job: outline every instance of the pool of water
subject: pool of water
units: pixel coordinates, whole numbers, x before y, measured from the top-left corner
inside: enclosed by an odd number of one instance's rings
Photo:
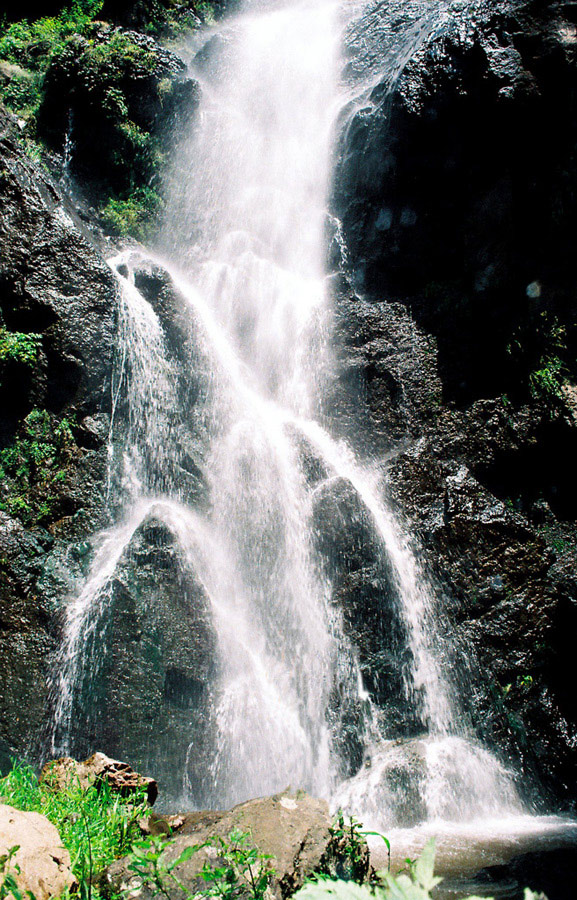
[[[470,894],[507,900],[522,898],[524,887],[529,886],[536,890],[546,890],[548,900],[573,900],[577,895],[577,821],[559,816],[538,816],[522,815],[502,818],[486,818],[461,824],[439,821],[431,821],[410,829],[392,829],[386,833],[391,845],[391,870],[397,872],[406,867],[406,861],[419,856],[428,840],[434,838],[436,842],[436,874],[444,879],[435,895],[443,900],[457,900]],[[388,861],[385,843],[377,837],[369,837],[372,865],[377,870],[386,868]]]

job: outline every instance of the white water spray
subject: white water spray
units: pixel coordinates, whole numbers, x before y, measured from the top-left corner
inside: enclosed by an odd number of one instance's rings
[[[333,584],[316,549],[313,497],[316,486],[309,477],[302,441],[328,483],[337,476],[348,483],[367,513],[379,552],[388,558],[412,664],[405,678],[407,696],[426,732],[414,780],[429,817],[469,817],[520,806],[510,774],[487,752],[460,734],[453,686],[441,670],[433,595],[401,531],[381,497],[380,478],[323,428],[320,411],[324,384],[331,370],[330,307],[324,276],[324,251],[333,131],[343,100],[339,90],[340,39],[347,16],[338,0],[247,5],[227,37],[226,50],[207,83],[194,131],[175,164],[163,236],[163,265],[185,305],[211,369],[211,387],[200,401],[209,444],[203,467],[209,498],[208,509],[186,509],[176,467],[180,372],[174,370],[158,318],[129,277],[118,275],[122,298],[110,472],[111,498],[119,511],[119,523],[102,537],[85,587],[68,606],[59,677],[54,747],[67,751],[74,698],[78,691],[87,635],[93,642],[105,614],[113,575],[137,530],[152,516],[165,523],[209,598],[217,644],[211,750],[203,762],[206,786],[194,801],[219,807],[294,785],[342,801],[356,814],[374,817],[394,817],[404,802],[389,777],[408,748],[379,732],[357,662],[357,652],[333,600]],[[338,785],[345,767],[338,745],[336,695],[363,711],[366,766],[345,785]],[[114,270],[139,263],[128,255],[113,262]],[[463,804],[472,780],[476,787],[474,804]]]

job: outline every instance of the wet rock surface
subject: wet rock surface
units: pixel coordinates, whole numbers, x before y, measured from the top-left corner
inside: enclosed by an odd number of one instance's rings
[[[454,4],[372,4],[349,31],[347,75],[357,97],[346,111],[334,188],[334,209],[342,220],[347,279],[333,278],[339,340],[349,395],[349,429],[366,452],[381,458],[390,500],[416,539],[415,548],[433,574],[444,610],[443,627],[460,674],[464,707],[483,737],[541,773],[556,792],[574,798],[573,776],[577,743],[575,704],[568,690],[577,597],[570,572],[576,561],[574,451],[577,434],[571,406],[575,332],[573,244],[575,208],[570,199],[577,177],[574,156],[575,13],[572,4],[480,2],[464,7]],[[564,335],[555,352],[563,357],[565,385],[552,395],[538,389],[538,370],[551,362],[551,327],[560,328]],[[337,394],[335,409],[344,409]]]
[[[18,446],[20,472],[3,452],[0,524],[0,561],[2,576],[2,601],[0,605],[0,643],[3,706],[0,715],[0,764],[5,767],[9,755],[24,754],[41,731],[48,690],[49,657],[59,639],[57,608],[83,570],[86,538],[102,521],[102,494],[106,471],[105,447],[109,423],[111,374],[117,296],[115,279],[96,248],[89,242],[72,219],[55,183],[28,159],[16,141],[14,120],[0,113],[0,239],[3,245],[0,266],[0,325],[5,342],[36,334],[37,350],[28,360],[17,355],[0,372],[0,452]],[[33,455],[44,462],[33,464]]]
[[[125,551],[107,591],[107,601],[91,643],[85,649],[85,659],[73,712],[71,741],[76,754],[88,753],[96,746],[147,771],[155,771],[165,799],[181,796],[185,777],[194,796],[203,786],[194,767],[202,763],[203,742],[210,737],[211,686],[213,679],[215,637],[210,618],[207,597],[201,584],[192,574],[173,534],[163,522],[151,516],[139,528]],[[99,652],[103,633],[106,639],[107,654]],[[195,749],[188,761],[189,745]]]

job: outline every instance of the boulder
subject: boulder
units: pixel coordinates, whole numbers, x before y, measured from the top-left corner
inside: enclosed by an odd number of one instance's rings
[[[57,828],[44,816],[35,812],[23,812],[6,805],[0,805],[0,856],[7,854],[13,847],[19,847],[11,860],[8,872],[15,877],[19,889],[23,892],[30,891],[37,900],[47,900],[52,897],[59,897],[67,890],[71,890],[78,886],[71,870],[71,862],[69,852],[63,847]]]
[[[274,871],[271,887],[272,893],[281,900],[294,894],[302,885],[306,877],[315,872],[343,872],[342,867],[347,859],[347,848],[341,839],[332,832],[328,804],[324,801],[315,799],[303,792],[292,793],[288,790],[282,794],[248,801],[226,812],[200,812],[186,816],[176,838],[168,845],[162,860],[166,865],[181,856],[187,848],[220,838],[226,838],[235,830],[249,834],[252,842],[262,853],[270,857],[264,864]],[[129,887],[132,896],[151,898],[154,894],[148,887],[138,882],[128,868],[127,858],[112,864],[103,875],[101,887],[107,897]],[[175,868],[175,875],[189,891],[201,890],[203,882],[198,877],[207,859],[214,862],[215,852],[209,847],[194,854]],[[360,878],[364,877],[368,870],[368,852],[363,842],[360,854]],[[174,897],[181,897],[181,891],[175,890]]]
[[[147,799],[151,806],[155,802],[158,792],[158,786],[153,778],[140,775],[126,763],[111,759],[104,754],[97,752],[82,763],[68,757],[48,762],[41,772],[40,781],[55,791],[63,790],[77,782],[83,790],[92,785],[104,782],[108,785],[111,791],[125,797],[130,797],[146,789]]]

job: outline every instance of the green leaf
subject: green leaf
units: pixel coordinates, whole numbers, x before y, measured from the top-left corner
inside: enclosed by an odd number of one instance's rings
[[[417,883],[426,891],[431,891],[436,885],[440,883],[441,879],[435,878],[434,874],[436,843],[434,838],[433,838],[428,841],[414,867],[414,876]]]
[[[177,866],[190,860],[198,850],[200,848],[196,845],[192,845],[185,848],[181,854],[167,866],[167,870],[171,871]]]
[[[334,900],[375,900],[375,894],[367,887],[358,885],[353,882],[337,880],[333,881],[320,879],[318,881],[310,882],[304,885],[294,896],[300,900],[327,900],[327,898],[334,898]]]

